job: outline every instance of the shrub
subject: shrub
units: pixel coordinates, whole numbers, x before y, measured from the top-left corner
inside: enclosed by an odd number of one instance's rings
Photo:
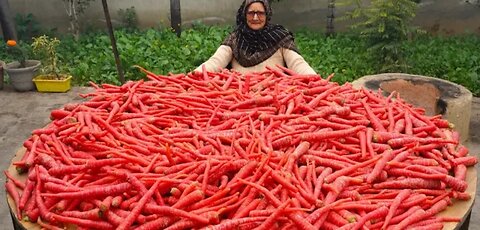
[[[136,80],[144,77],[133,65],[139,65],[157,74],[186,73],[194,69],[213,54],[232,28],[226,27],[197,25],[183,31],[181,37],[177,37],[173,31],[166,29],[151,29],[140,31],[116,30],[117,44],[127,80]],[[480,95],[480,85],[478,81],[480,73],[480,40],[479,36],[436,37],[424,35],[417,39],[400,43],[401,47],[405,52],[404,60],[408,68],[406,73],[424,75],[446,79],[465,86],[476,95]],[[332,37],[328,37],[322,34],[304,30],[295,33],[296,42],[302,55],[318,73],[325,77],[332,73],[336,73],[333,80],[341,83],[350,82],[365,75],[378,73],[378,66],[365,49],[366,41],[353,34],[339,34]],[[64,38],[58,48],[59,59],[68,67],[68,71],[74,76],[76,84],[84,85],[91,81],[98,83],[108,83],[119,84],[109,38],[105,33],[92,33],[84,36],[77,42],[70,37]]]

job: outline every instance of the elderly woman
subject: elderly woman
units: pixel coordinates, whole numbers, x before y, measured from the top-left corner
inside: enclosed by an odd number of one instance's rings
[[[207,71],[217,71],[230,65],[232,69],[241,73],[254,72],[260,72],[265,70],[266,66],[274,67],[277,65],[285,66],[290,69],[299,74],[317,74],[298,52],[294,40],[293,34],[280,25],[270,24],[272,14],[272,10],[268,0],[244,0],[237,13],[236,20],[236,27],[232,33],[231,32],[214,54],[205,62],[193,71],[197,72],[201,71],[204,64]]]

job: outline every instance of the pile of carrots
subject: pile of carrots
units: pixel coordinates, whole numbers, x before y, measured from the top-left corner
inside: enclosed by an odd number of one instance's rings
[[[26,151],[22,159],[13,163],[20,172],[28,175],[24,182],[7,173],[6,189],[14,201],[17,218],[36,223],[46,229],[62,229],[74,226],[78,229],[357,229],[441,229],[445,222],[459,222],[459,218],[436,216],[455,200],[468,200],[466,176],[467,168],[477,163],[477,158],[468,155],[468,149],[459,142],[459,136],[450,123],[439,116],[426,116],[423,109],[412,106],[394,92],[387,96],[364,89],[354,89],[350,83],[342,85],[330,81],[333,75],[323,78],[317,75],[297,75],[288,69],[279,67],[260,73],[242,75],[231,71],[157,75],[142,69],[149,80],[131,81],[120,86],[92,84],[94,92],[81,95],[89,100],[76,104],[68,104],[51,112],[52,122],[43,128],[34,130],[31,137],[24,142]]]

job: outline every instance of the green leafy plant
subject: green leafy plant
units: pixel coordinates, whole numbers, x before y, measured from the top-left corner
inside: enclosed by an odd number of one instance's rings
[[[475,96],[480,96],[480,45],[480,37],[473,34],[466,34],[468,35],[443,37],[425,36],[421,36],[414,40],[406,42],[402,45],[406,52],[406,61],[410,67],[409,72],[421,75],[432,76],[454,82],[468,88]]]
[[[38,36],[41,32],[41,28],[39,23],[33,15],[33,14],[30,13],[25,15],[20,14],[16,14],[15,18],[14,18],[16,26],[17,35],[19,40],[27,41],[31,39],[31,37]]]
[[[42,63],[41,72],[49,78],[59,80],[66,76],[59,74],[58,62],[58,58],[57,54],[56,49],[60,42],[57,38],[51,38],[47,35],[43,35],[38,37],[33,38],[32,49],[33,47],[33,53],[39,57]]]
[[[122,26],[127,29],[130,30],[134,30],[137,28],[138,22],[137,15],[134,6],[131,7],[126,9],[120,9],[118,10],[118,14],[122,23]]]
[[[366,39],[366,43],[368,51],[377,63],[379,71],[397,71],[399,70],[406,71],[407,67],[404,58],[404,51],[401,46],[402,42],[407,41],[411,32],[419,31],[409,24],[415,16],[417,5],[413,0],[371,0],[368,4],[360,0],[345,0],[338,3],[344,6],[354,6],[353,10],[348,11],[344,18],[355,20],[351,28],[360,33],[360,36]]]
[[[196,24],[191,28],[185,29],[179,38],[171,29],[154,29],[130,31],[125,29],[119,29],[115,31],[119,51],[127,80],[135,80],[144,78],[144,74],[140,73],[133,65],[139,65],[157,74],[184,73],[191,71],[198,66],[212,55],[232,28],[221,26],[207,26],[200,24]],[[480,96],[480,85],[478,81],[480,74],[480,37],[476,35],[470,35],[439,37],[426,34],[400,42],[406,64],[409,66],[408,73],[441,78],[460,84],[468,88],[475,95]],[[350,82],[363,76],[378,73],[378,63],[376,59],[372,59],[370,52],[365,52],[368,40],[359,37],[356,33],[338,33],[334,36],[328,37],[321,33],[305,30],[295,31],[295,40],[301,54],[316,71],[324,77],[334,73],[333,81],[341,83]],[[121,84],[117,78],[114,58],[112,57],[109,37],[104,33],[98,32],[84,35],[77,41],[70,37],[61,37],[61,43],[57,48],[57,54],[60,62],[67,72],[75,76],[74,81],[76,85],[87,85],[89,81],[100,83]],[[0,58],[4,55],[0,46]]]
[[[8,55],[11,60],[17,61],[21,64],[20,65],[19,67],[23,68],[26,67],[26,61],[28,58],[28,53],[25,49],[25,48],[21,46],[14,40],[8,40],[6,43],[6,50]]]

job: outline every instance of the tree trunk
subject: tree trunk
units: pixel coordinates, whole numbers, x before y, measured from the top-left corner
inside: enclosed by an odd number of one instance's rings
[[[77,7],[75,4],[77,4],[73,1],[72,1],[73,3],[72,7],[73,5],[72,12],[74,21],[73,22],[73,33],[75,40],[77,40],[78,42],[80,35],[79,20],[78,16]]]
[[[0,24],[3,32],[3,36],[5,40],[6,41],[10,39],[17,40],[17,35],[14,22],[9,5],[8,0],[0,0]]]
[[[177,35],[177,37],[180,37],[181,33],[181,15],[180,4],[180,0],[170,0],[170,4],[171,20],[171,27],[173,28]]]
[[[117,48],[116,43],[116,41],[113,30],[113,27],[111,23],[111,20],[108,8],[107,0],[102,0],[102,3],[105,17],[111,42],[112,47],[112,51],[114,55],[118,76],[119,74],[119,79],[122,84],[125,83],[125,79],[121,62]]]
[[[329,0],[328,3],[328,13],[327,18],[326,35],[329,36],[334,35],[335,33],[334,25],[335,11],[335,1],[333,0]]]

